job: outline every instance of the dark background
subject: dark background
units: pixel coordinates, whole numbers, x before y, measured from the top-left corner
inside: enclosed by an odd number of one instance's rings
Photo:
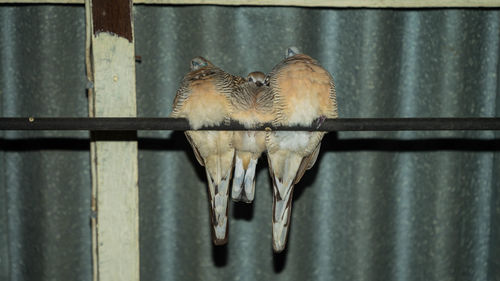
[[[231,204],[229,245],[215,248],[211,245],[205,176],[181,132],[139,132],[141,279],[147,280],[500,280],[500,202],[498,173],[500,166],[498,132],[400,132],[330,133],[324,138],[319,160],[296,187],[291,231],[287,251],[274,256],[271,249],[271,186],[264,157],[258,169],[256,199],[253,206]],[[500,11],[487,9],[334,9],[267,7],[179,6],[140,6],[134,6],[136,51],[143,61],[136,66],[138,115],[144,117],[165,117],[169,115],[175,91],[193,56],[202,55],[230,73],[241,75],[258,70],[267,72],[282,59],[285,48],[294,45],[321,62],[335,78],[340,117],[494,117],[500,112],[499,71]],[[88,132],[26,132],[0,131],[0,280],[91,280],[90,175]],[[0,110],[3,117],[87,117],[87,107],[84,56],[85,23],[83,6],[43,5],[2,6],[0,10]]]

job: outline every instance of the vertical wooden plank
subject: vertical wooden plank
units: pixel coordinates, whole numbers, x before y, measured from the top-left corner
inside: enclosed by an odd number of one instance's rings
[[[96,162],[96,145],[95,141],[91,141],[90,144],[91,178],[91,210],[92,214],[90,218],[91,222],[92,252],[92,280],[97,281],[98,279],[97,232],[97,180]],[[94,98],[93,84],[94,78],[93,74],[92,59],[91,46],[93,31],[92,24],[91,5],[90,0],[85,0],[86,27],[85,58],[87,80],[87,89],[88,103],[89,117],[95,117],[94,110]]]
[[[138,219],[138,165],[136,132],[92,132],[91,156],[92,164],[92,208],[96,216],[92,217],[94,281],[139,280],[139,242]],[[132,4],[131,0],[89,0],[86,2],[88,23],[87,30],[89,37],[87,69],[92,82],[89,91],[89,117],[136,117],[135,70],[135,61],[133,35]]]

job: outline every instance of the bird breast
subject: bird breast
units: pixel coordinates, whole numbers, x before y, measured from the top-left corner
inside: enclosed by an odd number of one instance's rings
[[[206,126],[220,125],[229,115],[230,102],[224,95],[217,90],[215,85],[212,83],[206,82],[208,83],[194,83],[191,86],[191,93],[188,98],[184,103],[182,112],[188,112],[180,116],[188,119],[193,129],[197,129]]]
[[[311,64],[301,63],[297,63],[292,66],[281,70],[277,80],[277,87],[278,91],[281,114],[288,125],[303,125],[307,126],[312,124],[312,122],[320,116],[329,116],[329,109],[332,105],[330,98],[330,75],[325,70],[318,66]]]

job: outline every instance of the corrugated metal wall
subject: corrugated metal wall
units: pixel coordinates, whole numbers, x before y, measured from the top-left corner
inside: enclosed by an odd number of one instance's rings
[[[256,201],[253,206],[231,205],[229,245],[222,247],[211,246],[205,176],[181,132],[141,132],[139,136],[141,269],[143,280],[500,280],[500,166],[498,132],[377,132],[328,134],[323,141],[322,151],[316,164],[296,187],[292,225],[287,252],[274,256],[271,249],[271,187],[264,160],[258,168]],[[240,75],[257,70],[268,72],[282,57],[284,48],[294,45],[316,58],[332,73],[336,81],[340,117],[481,117],[498,116],[500,111],[499,70],[500,12],[496,10],[470,9],[425,9],[421,10],[335,9],[267,7],[177,6],[135,6],[136,54],[143,58],[137,66],[138,116],[163,117],[169,115],[175,91],[192,57],[202,55],[229,72]],[[0,209],[0,280],[91,280],[90,231],[90,185],[88,132],[1,132]],[[25,5],[9,6],[0,6],[0,87],[2,116],[87,116],[86,85],[84,62],[84,8],[80,6]]]

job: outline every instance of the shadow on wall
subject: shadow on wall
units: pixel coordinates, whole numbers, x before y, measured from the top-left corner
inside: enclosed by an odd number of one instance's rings
[[[385,138],[363,138],[337,139],[333,133],[330,133],[325,136],[322,142],[321,152],[328,152],[376,151],[395,152],[413,152],[436,151],[467,151],[490,152],[500,151],[500,139],[478,139],[456,138],[431,138],[425,139],[405,140]],[[89,150],[89,138],[53,137],[43,137],[41,138],[0,138],[0,151],[13,152],[18,152],[48,150],[61,150],[80,151]],[[159,151],[185,151],[191,155],[193,153],[182,132],[174,132],[170,138],[138,138],[138,145],[140,150]],[[200,166],[196,161],[196,165]],[[266,167],[261,166],[261,169]]]
[[[457,151],[495,152],[500,150],[500,139],[437,138],[407,140],[383,138],[364,138],[338,139],[336,133],[329,133],[324,137],[318,161],[319,164],[325,152],[333,152],[340,153],[345,152],[368,151],[399,152]],[[89,151],[89,138],[45,137],[42,138],[22,138],[12,139],[0,138],[0,150],[6,152],[53,151]],[[198,163],[183,132],[176,131],[171,134],[169,138],[157,138],[145,137],[137,138],[139,150],[158,151],[184,151],[201,181],[206,181],[204,168]],[[212,260],[217,267],[225,267],[228,262],[228,250],[227,245],[221,246],[212,246]],[[233,207],[233,217],[237,219],[251,220],[254,212],[253,204],[240,204],[236,203]],[[273,254],[273,266],[276,273],[282,272],[286,266],[287,250],[279,254]],[[126,140],[135,139],[135,132],[115,132],[110,139],[104,135],[92,135],[102,140]],[[307,187],[312,186],[317,176],[319,169],[313,168],[306,173],[300,183],[301,187]],[[267,160],[264,158],[259,161],[258,170],[267,168]],[[299,188],[294,191],[294,199],[301,196],[306,188]],[[291,230],[289,240],[293,234]]]

